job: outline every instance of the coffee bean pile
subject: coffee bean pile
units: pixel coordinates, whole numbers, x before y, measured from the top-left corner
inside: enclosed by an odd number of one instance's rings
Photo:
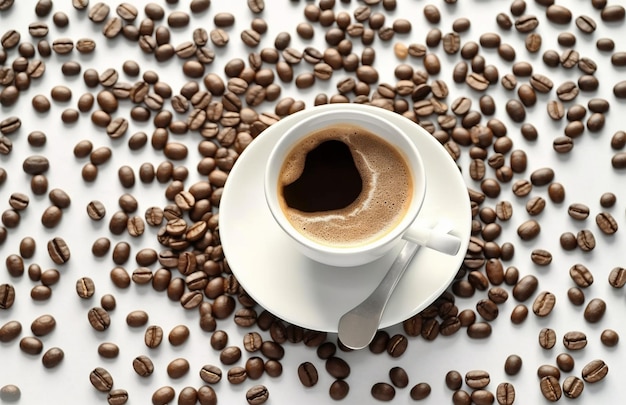
[[[580,14],[573,5],[547,0],[498,2],[489,26],[455,14],[456,0],[412,4],[411,14],[399,14],[396,0],[288,2],[303,17],[275,34],[271,23],[285,5],[248,0],[241,16],[210,0],[150,2],[141,5],[74,0],[67,7],[45,0],[30,4],[0,0],[0,106],[0,195],[8,202],[1,214],[0,243],[7,272],[0,277],[0,351],[10,351],[15,344],[27,358],[38,358],[45,369],[58,370],[76,357],[71,344],[48,345],[57,330],[86,326],[96,341],[96,361],[76,384],[89,382],[108,404],[123,404],[133,399],[133,380],[114,362],[124,351],[124,340],[108,341],[124,321],[133,339],[142,341],[146,352],[131,354],[131,376],[153,383],[152,404],[216,404],[223,375],[249,404],[271,402],[268,385],[286,373],[297,377],[305,390],[325,389],[332,400],[350,399],[351,360],[377,362],[381,353],[398,362],[380,374],[376,366],[369,395],[380,401],[425,400],[445,382],[453,404],[514,404],[523,359],[515,353],[501,360],[508,380],[491,383],[495,370],[476,369],[425,374],[415,383],[409,345],[427,345],[463,331],[479,347],[503,329],[502,313],[515,301],[508,317],[516,329],[529,324],[530,311],[538,323],[538,351],[549,352],[561,341],[564,350],[553,363],[537,365],[537,388],[546,401],[592,396],[583,389],[606,379],[611,360],[592,359],[575,368],[576,355],[595,342],[588,331],[598,332],[600,344],[609,350],[619,343],[619,325],[607,325],[607,303],[592,286],[601,273],[606,294],[618,294],[626,283],[626,270],[617,263],[612,269],[593,269],[589,258],[595,250],[616,248],[621,215],[616,215],[619,188],[582,201],[571,201],[556,169],[537,165],[537,159],[549,152],[566,162],[577,157],[582,171],[595,164],[595,156],[576,154],[592,140],[610,148],[612,171],[621,175],[626,166],[626,132],[613,129],[610,112],[626,98],[626,81],[606,82],[602,69],[621,72],[626,63],[618,38],[599,36],[598,32],[617,32],[626,19],[624,6],[604,0],[590,0],[592,13]],[[395,112],[421,125],[445,148],[465,176],[472,208],[472,234],[464,260],[451,287],[428,307],[396,327],[378,331],[363,360],[337,341],[336,334],[310,330],[281,320],[257,305],[233,276],[219,239],[219,205],[225,183],[240,154],[265,130],[283,118],[315,105],[349,102],[367,104]],[[133,305],[142,306],[142,294],[165,294],[184,320],[168,329],[156,323],[157,314],[145,307],[128,309],[120,322],[117,298],[138,292]],[[62,313],[46,313],[46,305],[54,302],[68,279],[85,318],[65,320]],[[210,341],[210,353],[168,359],[161,368],[163,346],[182,347]],[[582,322],[559,332],[542,320],[554,320],[567,298]],[[316,352],[293,369],[283,370],[283,360],[297,344]],[[34,15],[20,30],[7,27],[15,9],[34,6]],[[92,63],[101,48],[116,47],[132,59]],[[26,285],[39,315],[30,320],[30,334],[23,331]],[[1,401],[17,401],[28,388],[2,382]],[[89,252],[79,252],[81,225],[98,234]],[[545,229],[541,218],[565,211],[564,230]],[[34,128],[29,115],[15,112],[28,111],[42,121],[59,122],[71,136],[56,132],[55,126]],[[571,283],[564,295],[549,273],[568,271]],[[88,120],[93,130],[72,143],[76,123]],[[161,190],[163,199],[147,205],[140,188]],[[593,41],[598,59],[581,53],[576,43]],[[60,186],[79,182],[86,195],[71,195]],[[390,50],[396,66],[378,69],[385,50]],[[544,24],[559,32],[555,45],[541,33]],[[67,36],[67,26],[84,25],[84,37]],[[80,169],[66,183],[64,159]],[[195,385],[176,389],[176,382],[196,373]],[[175,65],[180,77],[160,75],[161,66]],[[552,151],[538,151],[534,144],[551,137]],[[560,232],[557,247],[547,242],[546,233]],[[239,55],[225,61],[225,52],[235,46]],[[117,158],[123,148],[133,157],[129,162]],[[536,125],[543,113],[552,127]],[[515,254],[516,248],[530,251],[528,259]],[[510,350],[527,352],[525,341]]]

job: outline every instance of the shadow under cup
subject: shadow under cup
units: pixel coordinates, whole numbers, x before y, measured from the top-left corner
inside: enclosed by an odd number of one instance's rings
[[[266,201],[274,219],[283,230],[296,244],[301,253],[318,262],[333,266],[346,267],[363,265],[379,258],[392,249],[415,220],[424,200],[426,189],[426,178],[423,162],[415,144],[408,135],[388,121],[378,116],[376,107],[369,107],[372,111],[355,111],[338,107],[330,111],[326,110],[302,120],[298,120],[298,113],[291,116],[293,124],[281,137],[271,152],[266,166],[264,190]],[[281,206],[281,186],[278,181],[285,160],[295,146],[319,130],[344,125],[360,127],[389,143],[404,160],[410,172],[410,201],[402,216],[395,220],[396,224],[377,237],[365,242],[352,245],[335,246],[317,241],[306,236],[292,225]]]

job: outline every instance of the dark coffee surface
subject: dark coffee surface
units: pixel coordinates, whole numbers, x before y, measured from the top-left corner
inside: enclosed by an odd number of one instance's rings
[[[355,165],[348,145],[340,141],[330,140],[322,143],[307,153],[303,172],[297,180],[283,188],[283,192],[286,204],[291,208],[306,212],[312,212],[327,211],[345,208],[356,200],[362,190],[362,179]]]

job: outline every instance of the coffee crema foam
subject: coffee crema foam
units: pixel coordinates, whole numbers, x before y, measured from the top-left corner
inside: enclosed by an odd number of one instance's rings
[[[413,193],[412,174],[406,160],[398,150],[388,142],[364,128],[355,125],[343,124],[320,129],[313,132],[295,145],[285,158],[278,180],[279,203],[289,222],[305,236],[319,243],[336,247],[351,247],[365,244],[380,238],[389,232],[404,216],[410,205]],[[341,141],[349,147],[353,160],[362,180],[362,191],[354,201],[344,208],[317,212],[304,212],[288,206],[283,194],[283,187],[295,182],[303,174],[307,154],[321,144],[332,140]]]

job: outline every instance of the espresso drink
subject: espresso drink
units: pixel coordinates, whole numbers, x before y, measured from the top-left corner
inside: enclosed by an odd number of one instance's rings
[[[331,126],[313,132],[295,145],[287,156],[280,171],[278,192],[281,208],[292,225],[308,238],[327,245],[347,247],[361,245],[380,238],[393,228],[405,214],[410,204],[413,191],[411,170],[399,151],[387,141],[359,126],[345,124]]]

